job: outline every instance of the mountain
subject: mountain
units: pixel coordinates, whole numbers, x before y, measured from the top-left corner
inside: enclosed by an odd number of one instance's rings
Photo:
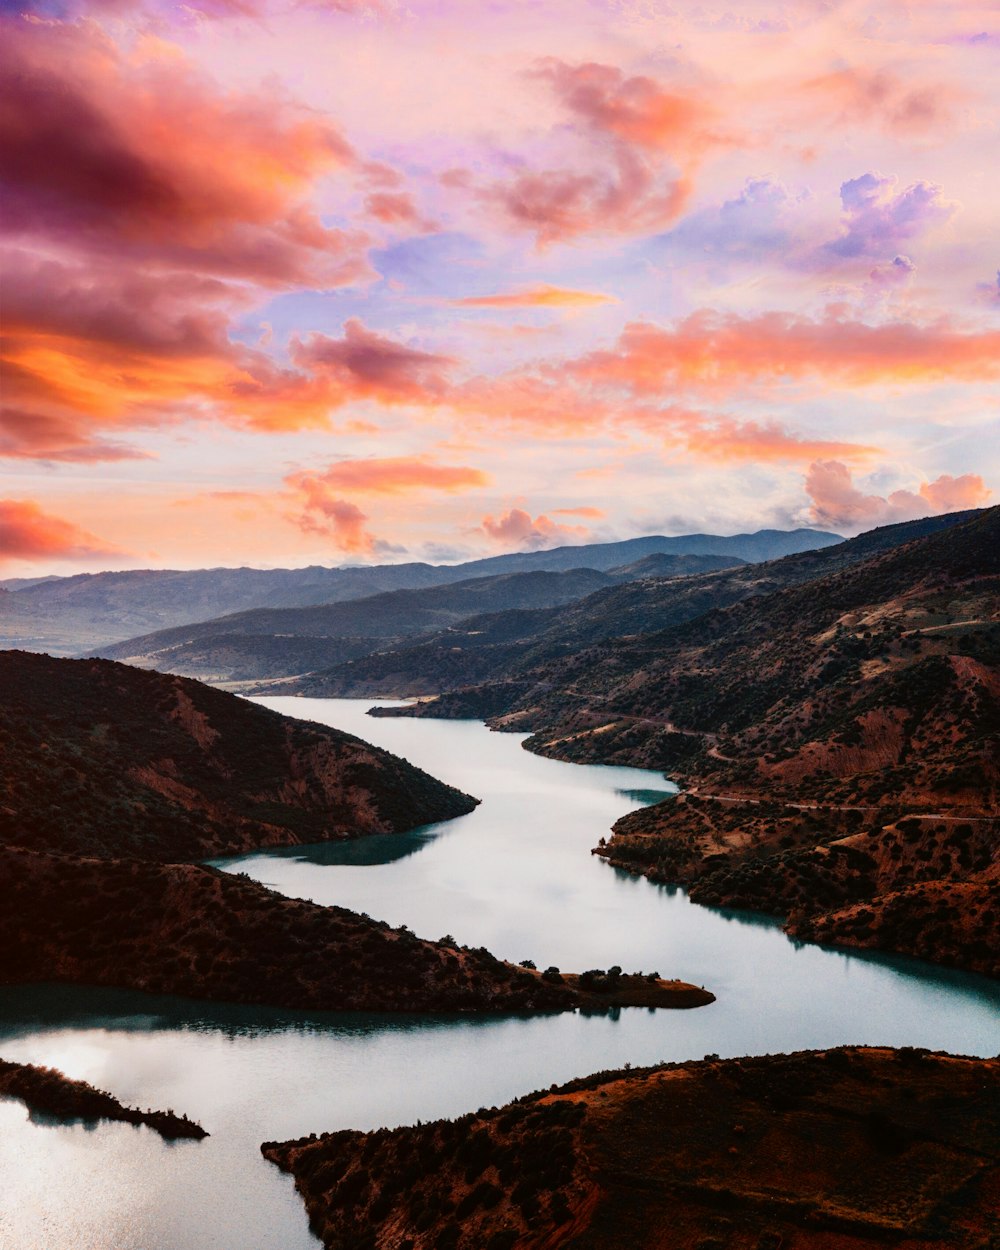
[[[741,561],[760,562],[803,551],[818,549],[842,542],[842,536],[828,532],[801,528],[792,531],[766,530],[730,536],[695,534],[672,537],[657,535],[615,542],[564,546],[531,552],[514,553],[468,562],[462,566],[466,576],[489,573],[571,569],[584,566],[600,570],[609,570],[656,553],[678,555],[710,555],[736,558]]]
[[[398,590],[338,603],[296,608],[262,608],[137,637],[102,650],[101,655],[127,663],[211,679],[233,681],[298,674],[390,644],[416,634],[437,631],[476,613],[513,608],[546,607],[576,599],[614,581],[606,574],[585,568],[559,573],[543,571],[478,578],[414,590]]]
[[[840,563],[835,572],[716,607],[657,631],[636,633],[561,652],[552,638],[516,660],[508,648],[505,679],[451,692],[434,701],[380,714],[489,715],[494,727],[533,732],[528,748],[562,759],[636,765],[668,770],[686,790],[679,798],[624,816],[609,843],[596,849],[613,864],[659,881],[686,885],[694,902],[771,911],[800,938],[895,950],[997,976],[1000,959],[1000,507],[863,559]],[[861,552],[884,549],[884,541],[862,536]],[[751,570],[770,581],[785,563]],[[838,557],[836,547],[813,557],[818,566]]]
[[[790,532],[768,531],[730,537],[695,535],[675,537],[652,536],[618,543],[583,545],[515,555],[491,557],[453,566],[434,566],[424,563],[334,568],[272,569],[132,570],[47,579],[0,594],[0,645],[68,655],[98,649],[133,636],[259,607],[288,607],[337,602],[397,589],[411,589],[519,571],[565,571],[582,567],[605,570],[655,552],[716,555],[747,560],[761,559],[839,541],[837,536],[811,529]]]
[[[457,1119],[370,1132],[344,1131],[260,1146],[264,1157],[294,1176],[314,1231],[328,1250],[484,1250],[558,1250],[641,1250],[666,1246],[687,1250],[880,1250],[889,1243],[915,1250],[984,1250],[993,1245],[1000,1171],[996,1148],[1000,1126],[1000,1062],[901,1049],[849,1048],[720,1061],[716,1058],[644,1069],[604,1072]]]
[[[304,843],[407,829],[469,812],[476,801],[396,757],[337,730],[280,716],[249,702],[186,679],[148,672],[101,660],[66,660],[19,652],[0,652],[0,843],[79,854],[181,860],[235,853],[264,845]]]
[[[653,632],[785,587],[805,584],[908,542],[954,526],[979,515],[972,511],[883,527],[835,545],[788,556],[782,559],[680,578],[642,577],[597,592],[577,602],[556,609],[483,615],[451,628],[446,633],[365,657],[350,657],[328,669],[312,673],[282,688],[311,696],[386,697],[424,696],[487,683],[499,677],[509,684],[541,666],[612,639]],[[496,691],[491,691],[483,715],[497,715]],[[476,707],[466,699],[464,715],[477,715]]]
[[[217,682],[248,682],[300,674],[379,651],[394,649],[415,635],[450,629],[476,614],[511,610],[528,611],[567,603],[638,574],[619,569],[608,573],[579,568],[562,572],[538,571],[495,575],[414,590],[400,590],[340,603],[312,607],[259,609],[129,639],[98,652],[106,658]],[[734,557],[660,555],[646,558],[676,573],[694,573],[738,563]]]

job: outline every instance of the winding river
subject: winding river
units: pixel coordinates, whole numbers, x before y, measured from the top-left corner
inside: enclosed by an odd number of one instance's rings
[[[485,800],[470,816],[410,834],[257,854],[223,863],[288,894],[348,906],[433,938],[448,934],[508,958],[577,970],[614,963],[705,984],[719,1001],[699,1010],[474,1020],[453,1017],[317,1014],[207,1004],[117,991],[33,985],[0,991],[0,1057],[56,1066],[129,1102],[186,1112],[212,1132],[206,1141],[165,1144],[150,1130],[117,1124],[61,1125],[29,1117],[20,1103],[0,1099],[0,1246],[5,1250],[302,1250],[317,1246],[290,1180],[260,1158],[259,1142],[341,1127],[369,1128],[457,1114],[598,1069],[703,1056],[764,1053],[851,1042],[919,1045],[975,1055],[1000,1050],[1000,985],[901,958],[842,953],[791,942],[770,918],[691,906],[684,893],[628,877],[588,853],[619,815],[672,790],[658,774],[628,768],[579,766],[544,760],[521,750],[519,736],[490,733],[480,722],[367,718],[365,702],[276,698],[261,701],[282,712],[338,726],[385,747]]]

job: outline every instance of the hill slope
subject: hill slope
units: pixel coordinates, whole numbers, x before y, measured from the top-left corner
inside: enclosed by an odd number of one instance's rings
[[[563,759],[641,765],[668,770],[687,791],[683,796],[623,817],[602,854],[619,867],[688,887],[696,902],[764,910],[785,917],[792,932],[804,938],[896,950],[996,975],[1000,964],[1000,511],[993,510],[811,581],[744,599],[659,631],[618,638],[559,657],[553,646],[532,666],[510,664],[511,679],[451,693],[436,701],[383,714],[487,714],[495,727],[534,732],[528,748]]]
[[[337,730],[293,720],[188,679],[146,672],[101,660],[61,660],[20,652],[0,652],[0,843],[75,853],[180,860],[232,853],[264,845],[302,843],[407,829],[469,812],[476,801],[396,757]]]
[[[992,1242],[1000,1183],[1000,1061],[854,1047],[751,1059],[693,1062],[636,1071],[607,1072],[457,1120],[368,1133],[348,1131],[260,1147],[265,1157],[294,1175],[314,1228],[328,1250],[560,1250],[641,1250],[667,1246],[675,1250],[878,1250],[891,1243],[913,1250],[987,1250]]]
[[[198,865],[81,858],[0,847],[0,984],[54,981],[123,987],[164,994],[319,1010],[512,1012],[605,1007],[630,1000],[654,1007],[692,1008],[713,1002],[711,993],[683,983],[621,977],[620,993],[590,991],[574,977],[551,978],[498,960],[486,950],[461,947],[451,939],[432,942],[345,909],[287,898],[253,881]]]

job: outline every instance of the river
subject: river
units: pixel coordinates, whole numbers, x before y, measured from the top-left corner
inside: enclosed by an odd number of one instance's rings
[[[599,1069],[704,1056],[756,1054],[854,1042],[926,1046],[970,1055],[1000,1050],[1000,985],[904,958],[832,951],[791,942],[771,918],[692,906],[682,891],[659,887],[611,868],[588,852],[621,814],[673,790],[660,775],[635,769],[573,765],[542,759],[520,749],[521,736],[491,733],[480,722],[368,718],[365,702],[287,698],[260,700],[280,711],[345,729],[394,752],[484,800],[471,815],[409,834],[255,854],[224,863],[290,895],[351,907],[434,939],[447,933],[507,958],[577,970],[618,964],[704,984],[719,1001],[698,1010],[471,1020],[456,1017],[324,1014],[207,1004],[124,992],[49,985],[0,990],[0,1057],[55,1066],[137,1105],[174,1109],[201,1121],[212,1135],[205,1141],[165,1144],[150,1130],[115,1124],[59,1124],[30,1119],[21,1103],[0,1099],[0,1247],[9,1250],[305,1250],[317,1247],[291,1181],[259,1157],[259,1142],[345,1127],[367,1128],[454,1115]]]

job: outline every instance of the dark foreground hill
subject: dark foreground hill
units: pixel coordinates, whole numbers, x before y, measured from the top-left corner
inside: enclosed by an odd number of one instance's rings
[[[846,541],[755,564],[681,576],[665,576],[664,566],[643,562],[618,571],[627,583],[605,588],[575,602],[545,610],[500,612],[477,616],[435,635],[362,657],[345,658],[327,670],[312,673],[281,689],[313,696],[388,697],[423,696],[494,681],[529,678],[542,667],[605,642],[660,631],[732,605],[826,577],[920,537],[940,532],[977,516],[968,511],[883,527]]]
[[[758,561],[839,541],[836,535],[803,528],[792,532],[770,531],[722,537],[714,535],[652,536],[616,543],[584,545],[493,557],[450,566],[411,562],[407,564],[286,569],[129,570],[49,579],[15,579],[0,586],[0,645],[61,654],[78,654],[152,631],[260,607],[287,607],[339,602],[392,590],[435,586],[468,579],[516,572],[563,571],[581,568],[607,570],[657,552],[673,555],[701,555]]]
[[[622,977],[612,985],[542,974],[499,961],[483,948],[465,949],[450,939],[432,942],[345,909],[286,898],[251,880],[197,865],[70,857],[14,848],[0,848],[0,984],[52,981],[112,986],[198,998],[318,1010],[516,1012],[601,1008],[621,1003],[684,1008],[712,1003],[713,995],[684,983]]]
[[[609,844],[597,850],[617,866],[690,888],[691,898],[708,904],[759,909],[784,916],[792,932],[806,939],[895,950],[996,975],[1000,960],[1000,509],[991,509],[924,537],[840,567],[827,575],[744,599],[654,632],[638,632],[560,655],[553,645],[531,666],[509,667],[510,678],[456,691],[407,711],[422,715],[488,715],[493,726],[534,732],[528,748],[563,759],[640,765],[669,770],[687,793],[621,819]],[[809,557],[821,566],[839,553],[834,547]],[[854,550],[876,545],[863,535]]]
[[[1000,1062],[901,1050],[846,1048],[749,1059],[713,1060],[597,1075],[456,1120],[368,1133],[345,1131],[293,1142],[262,1144],[263,1155],[294,1175],[316,1232],[328,1250],[646,1250],[657,1246],[680,1250],[879,1250],[890,1244],[910,1250],[987,1250],[995,1245],[1000,1179]]]
[[[62,660],[21,652],[0,652],[0,842],[56,851],[179,861],[238,852],[264,845],[304,843],[408,829],[467,813],[477,802],[399,758],[337,730],[291,719],[188,679],[147,672],[102,660]]]

